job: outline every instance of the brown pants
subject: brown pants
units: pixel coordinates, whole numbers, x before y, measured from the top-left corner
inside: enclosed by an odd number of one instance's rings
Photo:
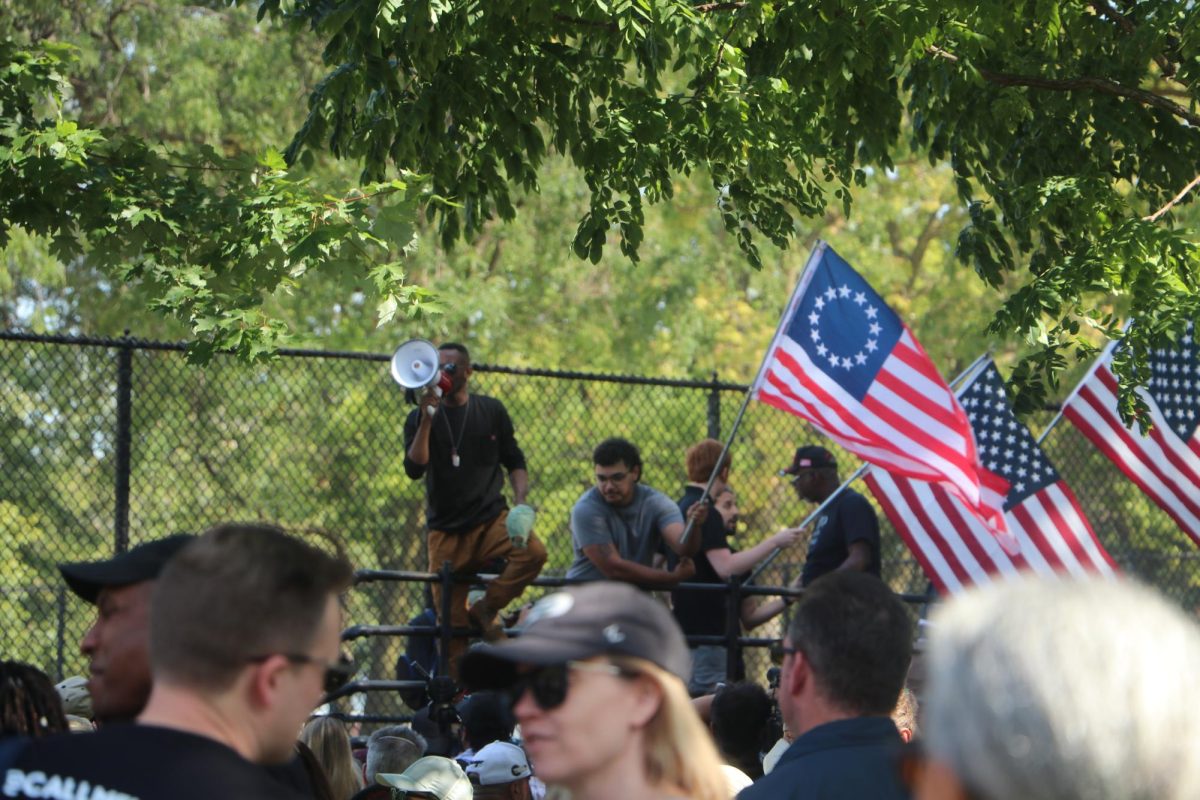
[[[488,584],[485,599],[492,609],[501,610],[521,594],[538,575],[547,558],[546,548],[532,533],[525,548],[515,548],[507,535],[506,522],[507,510],[492,520],[462,533],[454,534],[436,530],[429,530],[427,540],[431,573],[439,571],[444,561],[449,561],[454,573],[474,573],[495,558],[507,558],[507,564],[497,578]],[[465,583],[455,583],[451,595],[451,626],[465,627],[469,626],[467,597],[471,587]],[[458,660],[467,648],[467,639],[455,636],[451,641],[450,652],[445,660],[451,677],[457,679]],[[432,586],[435,611],[440,619],[442,610],[441,587],[436,583]]]

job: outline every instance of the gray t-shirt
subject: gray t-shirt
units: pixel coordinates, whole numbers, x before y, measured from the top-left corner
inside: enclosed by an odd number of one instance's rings
[[[609,505],[595,487],[585,492],[573,507],[571,514],[571,528],[575,559],[565,576],[570,579],[601,580],[605,577],[583,552],[585,546],[600,544],[611,544],[623,559],[651,567],[654,554],[660,550],[663,529],[673,523],[683,524],[683,518],[677,504],[661,492],[639,484],[635,489],[633,501],[627,506],[619,508]]]

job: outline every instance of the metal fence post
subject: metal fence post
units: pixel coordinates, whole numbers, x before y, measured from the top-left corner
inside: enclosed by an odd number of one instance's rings
[[[726,680],[731,683],[735,681],[737,665],[742,662],[742,649],[740,633],[742,595],[741,591],[742,579],[737,575],[731,575],[728,584],[728,590],[726,594]]]
[[[56,602],[57,612],[56,651],[56,670],[57,680],[61,681],[64,677],[66,618],[66,588],[60,585],[57,590]]]
[[[115,467],[114,549],[117,554],[127,551],[129,544],[129,504],[131,461],[130,455],[131,445],[132,348],[126,329],[125,336],[118,345],[117,364]]]
[[[441,653],[442,674],[449,675],[450,670],[452,627],[452,601],[453,577],[452,564],[450,560],[444,560],[440,571],[441,595],[439,629]]]
[[[707,434],[709,438],[721,440],[720,404],[719,376],[716,370],[712,374],[712,384],[707,401]]]

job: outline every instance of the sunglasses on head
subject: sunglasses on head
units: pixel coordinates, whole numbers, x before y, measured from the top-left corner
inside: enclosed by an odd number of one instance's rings
[[[528,689],[536,705],[543,710],[548,711],[557,708],[565,702],[569,688],[569,674],[571,670],[607,674],[617,677],[633,677],[635,674],[612,663],[568,661],[561,664],[538,668],[519,674],[514,682],[508,690],[510,701],[514,706]]]

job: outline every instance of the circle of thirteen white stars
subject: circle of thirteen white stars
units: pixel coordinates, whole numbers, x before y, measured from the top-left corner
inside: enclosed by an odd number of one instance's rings
[[[832,368],[840,367],[849,370],[852,366],[866,364],[868,353],[872,353],[878,349],[877,338],[882,328],[877,321],[878,308],[868,303],[865,293],[852,291],[845,283],[839,288],[830,287],[820,296],[816,298],[814,305],[816,310],[811,313],[808,318],[811,325],[811,337],[816,346],[817,354],[827,360]],[[869,337],[864,347],[852,356],[842,356],[834,352],[822,342],[818,326],[822,311],[828,302],[840,298],[850,298],[852,294],[854,304],[864,309],[864,314],[870,322],[868,327]]]

